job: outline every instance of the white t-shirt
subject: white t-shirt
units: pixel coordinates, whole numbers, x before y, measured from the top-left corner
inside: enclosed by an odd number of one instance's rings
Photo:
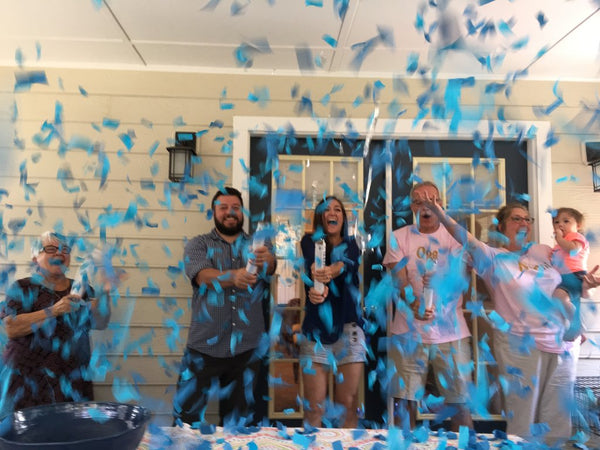
[[[412,311],[402,300],[398,302],[391,328],[393,334],[415,333],[415,337],[427,344],[436,344],[455,341],[470,335],[462,310],[463,299],[462,294],[468,287],[468,280],[464,270],[463,248],[441,225],[433,234],[420,233],[415,225],[411,225],[395,230],[383,261],[384,265],[394,264],[402,267],[406,266],[409,284],[415,297],[422,300],[423,288],[422,278],[428,267],[428,260],[436,261],[431,283],[434,293],[435,314],[433,319],[425,321],[415,319]]]
[[[493,298],[495,310],[509,326],[509,333],[521,336],[531,336],[539,350],[551,353],[559,354],[568,349],[569,344],[562,341],[564,330],[564,320],[559,312],[560,302],[552,298],[552,293],[561,280],[560,274],[550,263],[551,248],[545,245],[532,244],[525,253],[515,253],[499,248],[493,248],[483,244],[472,255],[475,268],[486,284]]]

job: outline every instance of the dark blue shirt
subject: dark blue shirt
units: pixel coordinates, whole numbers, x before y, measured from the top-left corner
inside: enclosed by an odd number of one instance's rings
[[[362,320],[359,283],[359,250],[354,237],[346,237],[340,244],[332,249],[326,256],[326,265],[331,265],[342,260],[344,267],[342,273],[335,278],[328,284],[329,290],[327,297],[323,303],[316,305],[308,301],[308,292],[313,283],[305,282],[306,299],[305,306],[305,316],[302,327],[303,333],[310,339],[314,341],[318,340],[324,344],[331,344],[336,342],[342,333],[344,324],[355,322],[362,326]],[[311,267],[315,259],[315,247],[312,234],[305,234],[300,242],[304,259],[305,271],[305,277],[311,278]]]

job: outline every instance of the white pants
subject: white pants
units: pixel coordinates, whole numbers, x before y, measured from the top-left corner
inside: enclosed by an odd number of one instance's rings
[[[531,424],[546,423],[550,429],[546,437],[551,438],[568,438],[572,435],[571,420],[571,412],[574,402],[574,389],[579,343],[575,342],[571,351],[560,355],[541,351],[534,347],[528,349],[528,353],[518,349],[524,337],[494,331],[494,349],[500,372],[504,379],[503,387],[505,402],[505,412],[507,420],[507,433],[527,438],[532,436]]]

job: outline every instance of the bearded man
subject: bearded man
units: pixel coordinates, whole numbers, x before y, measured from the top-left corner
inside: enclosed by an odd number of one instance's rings
[[[206,424],[205,413],[208,401],[218,393],[220,426],[227,420],[235,420],[237,424],[240,417],[251,421],[251,406],[253,402],[253,388],[261,362],[260,355],[254,354],[265,331],[262,303],[269,286],[268,277],[275,271],[276,259],[269,241],[257,248],[252,248],[252,237],[243,231],[244,218],[242,197],[239,191],[231,187],[225,187],[214,195],[211,205],[215,226],[210,233],[194,237],[186,245],[184,255],[186,273],[191,282],[193,290],[191,323],[174,400],[174,424]],[[246,270],[249,258],[257,270]]]

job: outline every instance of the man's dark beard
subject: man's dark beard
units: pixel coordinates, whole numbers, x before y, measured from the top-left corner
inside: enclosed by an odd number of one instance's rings
[[[228,236],[234,236],[241,232],[243,228],[243,224],[244,220],[243,218],[237,222],[237,225],[233,227],[227,227],[222,223],[218,221],[215,216],[214,222],[216,229],[221,233]],[[225,220],[230,216],[226,216],[224,220]]]

